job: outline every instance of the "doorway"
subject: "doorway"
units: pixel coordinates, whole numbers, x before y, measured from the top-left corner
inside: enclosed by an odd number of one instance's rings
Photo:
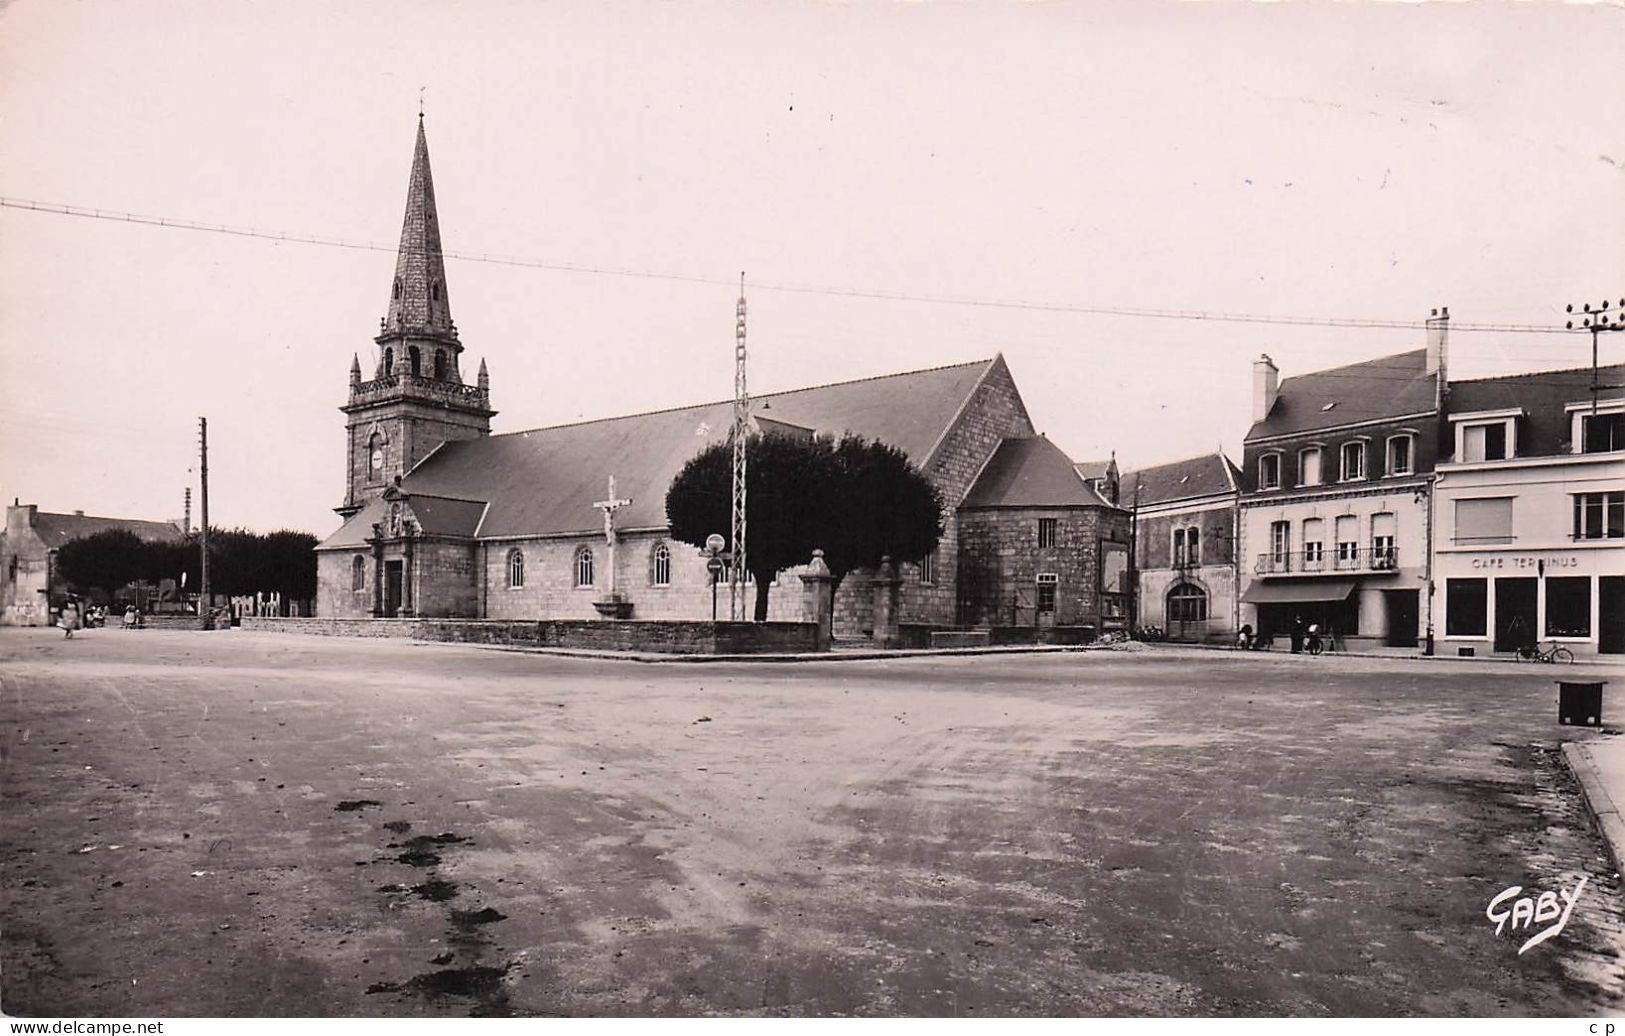
[[[1498,652],[1511,652],[1534,646],[1536,641],[1538,578],[1499,578],[1494,581],[1495,631],[1494,650]]]
[[[1599,598],[1600,620],[1598,651],[1604,654],[1625,654],[1625,577],[1616,576],[1612,577],[1602,576],[1599,581]]]
[[[1420,615],[1419,590],[1384,590],[1383,594],[1387,619],[1386,645],[1392,647],[1413,648],[1418,645],[1418,627]]]
[[[403,581],[403,563],[399,561],[387,561],[385,565],[385,598],[384,617],[397,618],[402,601]]]

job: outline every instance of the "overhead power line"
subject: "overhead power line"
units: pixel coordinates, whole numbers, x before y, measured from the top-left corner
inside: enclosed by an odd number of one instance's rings
[[[753,281],[753,290],[865,299],[1014,310],[1155,319],[1363,329],[1424,329],[1425,320],[1319,317],[1309,317],[1118,306],[1106,306],[922,294],[882,290]],[[353,250],[395,253],[399,246],[372,242],[357,242],[333,237],[292,233],[0,196],[0,207],[107,221]],[[643,270],[488,254],[442,251],[444,259],[576,273],[728,286],[735,284],[732,278]],[[1452,332],[1556,334],[1586,333],[1582,330],[1540,325],[1451,322]]]

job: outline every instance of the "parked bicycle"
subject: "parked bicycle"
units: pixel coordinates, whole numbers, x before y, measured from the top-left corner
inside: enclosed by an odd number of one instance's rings
[[[1517,648],[1517,657],[1522,660],[1546,663],[1573,663],[1574,657],[1570,649],[1554,643],[1544,649],[1538,644],[1531,644]]]

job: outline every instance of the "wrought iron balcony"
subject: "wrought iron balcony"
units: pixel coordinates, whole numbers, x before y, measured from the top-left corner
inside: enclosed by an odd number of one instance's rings
[[[1397,547],[1382,547],[1360,548],[1347,545],[1342,545],[1332,551],[1323,548],[1292,552],[1274,552],[1258,555],[1254,570],[1256,574],[1269,575],[1298,573],[1304,574],[1395,571],[1398,567]]]

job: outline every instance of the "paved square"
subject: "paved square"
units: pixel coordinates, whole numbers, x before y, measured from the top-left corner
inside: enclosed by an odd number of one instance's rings
[[[89,1015],[766,1014],[770,1015],[1373,1014],[1588,1014],[1625,1007],[1621,890],[1554,749],[1562,738],[1601,735],[1557,726],[1553,667],[1271,656],[1173,649],[788,665],[646,665],[556,658],[445,645],[222,633],[0,630],[4,763],[2,1000],[7,1013]],[[1503,887],[1568,888],[1590,879],[1564,932],[1519,957],[1520,936],[1496,935],[1484,908]]]

